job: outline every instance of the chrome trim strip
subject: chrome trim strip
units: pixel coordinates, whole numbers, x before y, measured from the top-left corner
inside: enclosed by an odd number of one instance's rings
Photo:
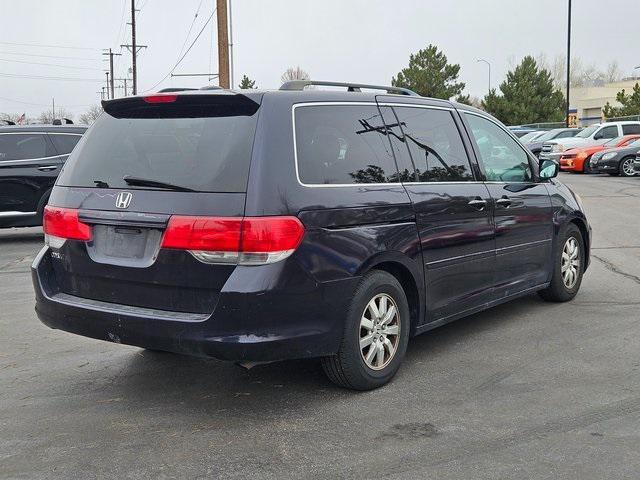
[[[208,319],[212,315],[208,314],[169,311],[147,308],[116,304],[97,300],[88,299],[60,292],[52,295],[45,294],[49,300],[54,302],[72,307],[90,310],[101,313],[107,312],[112,314],[149,319],[188,322],[202,322]]]
[[[61,132],[52,132],[30,131],[24,131],[22,132],[0,132],[0,135],[27,135],[31,134],[52,135],[71,135],[81,136],[85,135],[81,133]]]
[[[523,243],[521,244],[513,245],[506,247],[497,248],[496,250],[497,252],[519,248],[543,243],[551,242],[552,240],[550,237],[549,239],[545,239],[536,241]]]
[[[33,216],[37,214],[37,212],[36,211],[32,212],[12,211],[4,211],[0,212],[0,218],[20,217]]]
[[[459,259],[482,255],[495,253],[495,250],[487,250],[485,251],[478,252],[462,255],[456,256],[438,260],[433,261],[426,264],[427,266],[434,265],[445,262],[457,260]]]
[[[398,103],[384,102],[379,104],[380,106],[399,107],[419,108],[430,109],[441,110],[452,111],[456,110],[452,107],[446,107],[429,105],[409,103]]]
[[[38,161],[45,160],[53,159],[63,157],[67,157],[71,154],[60,154],[62,155],[58,155],[43,157],[33,158],[27,159],[5,160],[0,160],[0,165],[4,165],[10,163],[21,163]]]
[[[499,252],[538,244],[543,243],[551,242],[553,239],[546,239],[514,245],[498,248],[494,250],[489,250],[478,252],[457,256],[447,258],[433,261],[426,264],[427,266],[434,265],[445,262],[476,256],[483,255],[495,252]]]

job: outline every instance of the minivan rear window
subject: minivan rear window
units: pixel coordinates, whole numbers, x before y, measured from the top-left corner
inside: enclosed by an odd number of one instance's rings
[[[88,131],[82,140],[73,151],[58,180],[58,186],[142,189],[152,189],[156,187],[130,185],[123,180],[125,176],[142,178],[153,181],[170,184],[201,192],[246,192],[251,155],[258,114],[257,106],[251,110],[241,109],[235,114],[221,108],[219,116],[212,110],[203,115],[201,106],[181,108],[177,105],[168,104],[121,110],[105,111]]]
[[[343,185],[365,183],[374,184],[398,182],[398,174],[386,129],[376,105],[335,105],[301,106],[295,109],[296,156],[299,179],[303,184]]]

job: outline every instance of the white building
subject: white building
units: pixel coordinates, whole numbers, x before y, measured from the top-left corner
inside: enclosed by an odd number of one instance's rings
[[[616,100],[616,94],[624,88],[628,94],[631,93],[636,83],[640,83],[640,78],[630,78],[615,82],[605,84],[601,86],[575,87],[570,90],[570,110],[576,113],[578,125],[584,126],[605,121],[602,110],[608,101],[613,106],[621,106]]]

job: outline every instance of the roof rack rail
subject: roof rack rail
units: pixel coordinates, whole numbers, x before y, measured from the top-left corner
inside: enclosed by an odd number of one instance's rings
[[[413,96],[419,96],[416,92],[402,87],[384,86],[352,83],[325,81],[303,80],[294,80],[283,83],[279,90],[296,91],[301,91],[310,86],[326,86],[345,87],[350,92],[359,92],[364,88],[369,89],[382,90],[388,93]]]

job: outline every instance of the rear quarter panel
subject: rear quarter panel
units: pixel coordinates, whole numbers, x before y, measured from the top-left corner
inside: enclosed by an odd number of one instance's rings
[[[424,280],[419,242],[414,213],[408,195],[401,184],[334,186],[304,186],[298,180],[295,166],[292,109],[298,98],[294,95],[278,94],[276,98],[265,95],[255,140],[247,194],[246,215],[294,215],[300,218],[306,229],[303,241],[293,257],[316,282],[325,283],[357,278],[381,263],[390,262],[402,265],[411,275],[420,295],[424,296]],[[340,301],[351,299],[352,291],[342,291]],[[314,101],[306,95],[304,102]],[[418,318],[423,319],[423,311]]]

